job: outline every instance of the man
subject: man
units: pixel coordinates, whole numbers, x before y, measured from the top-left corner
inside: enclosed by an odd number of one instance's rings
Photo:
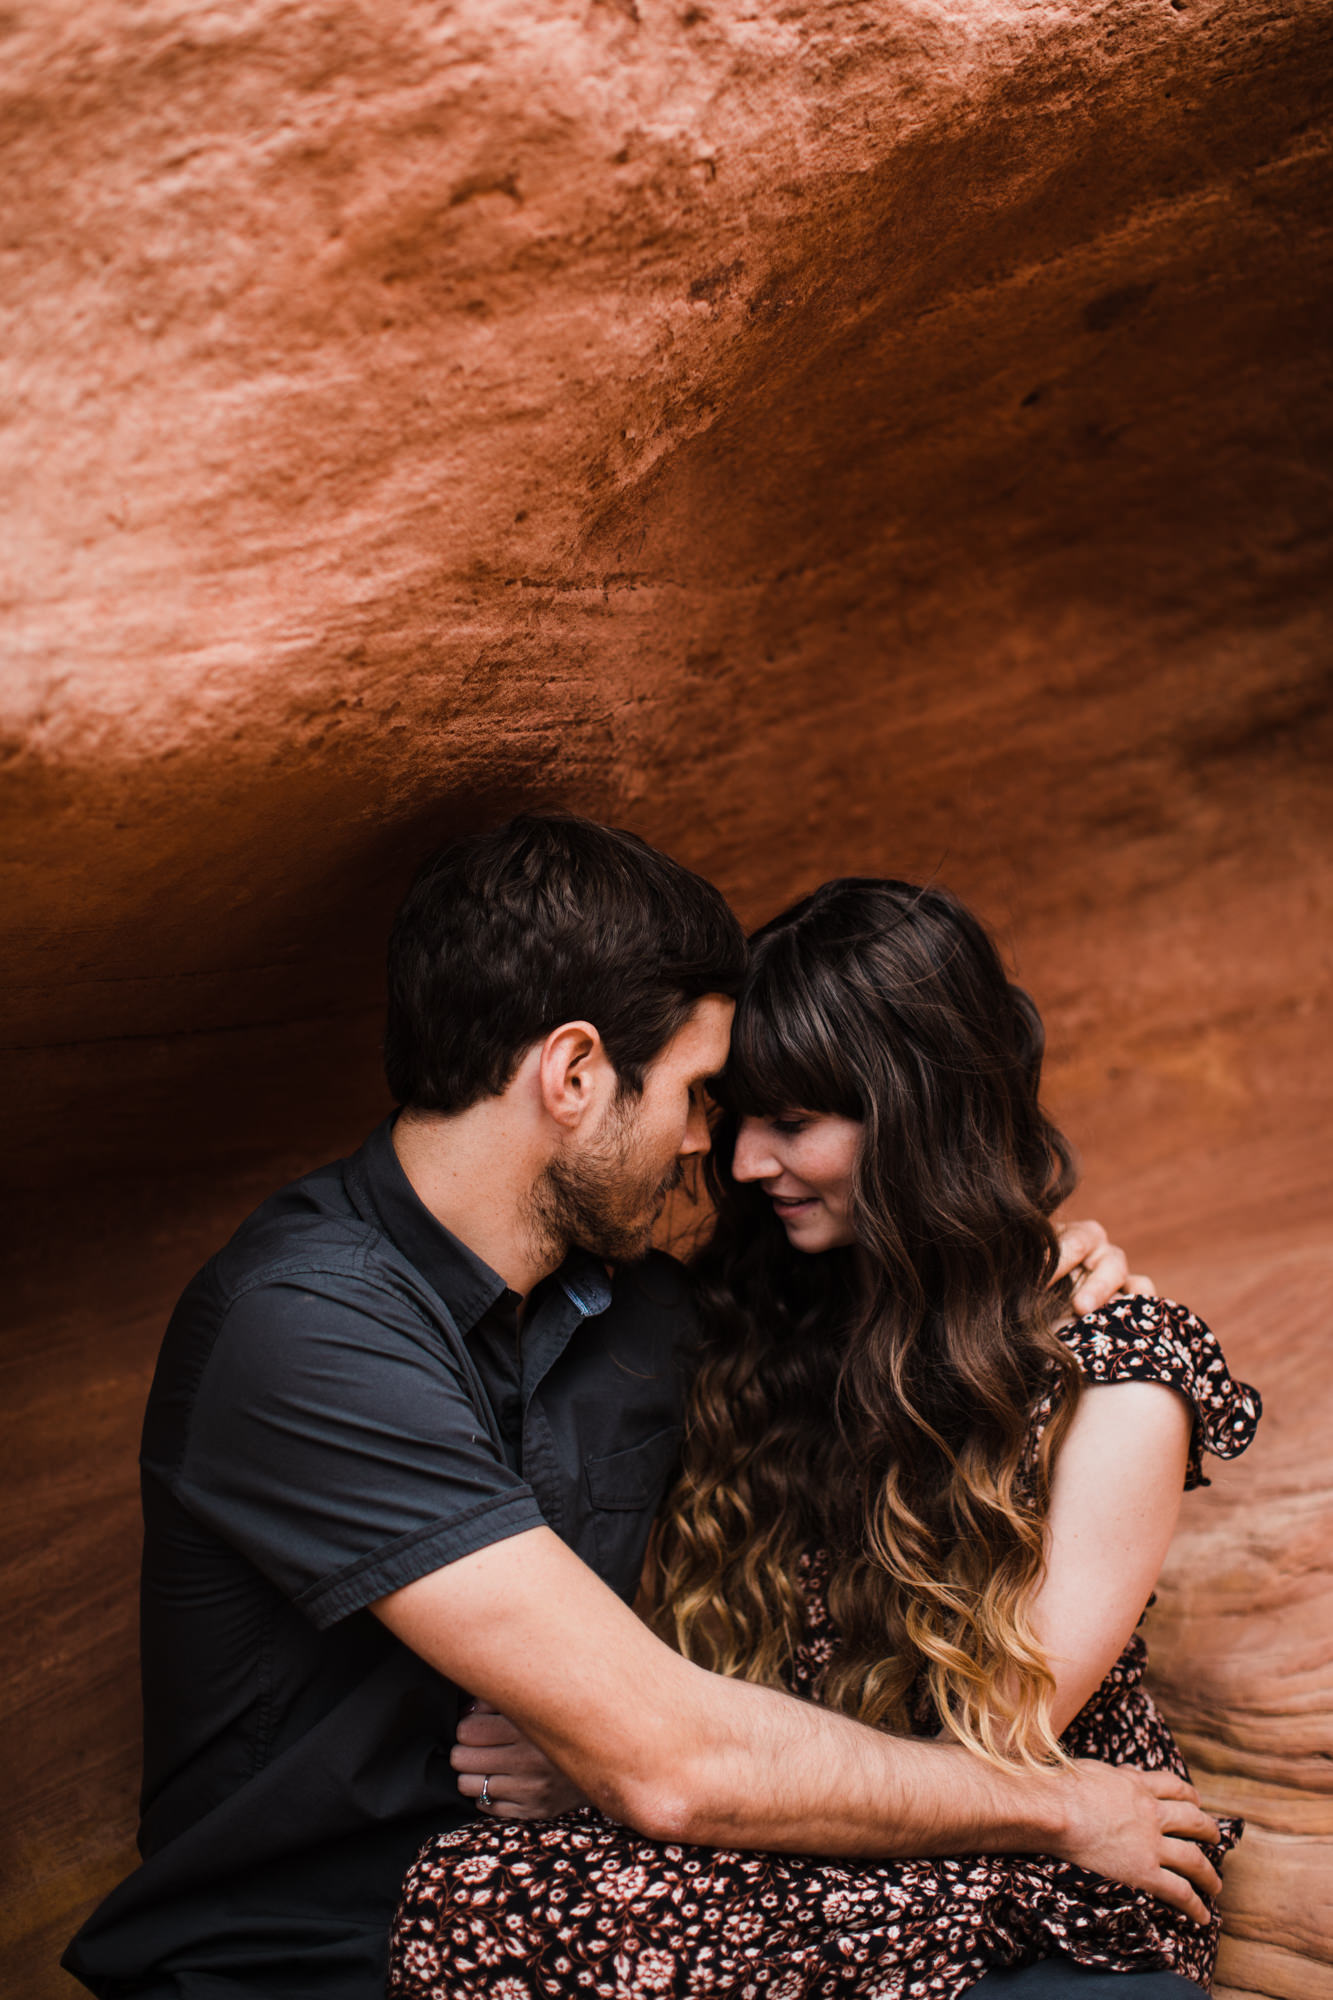
[[[1057,1852],[1204,1914],[1196,1893],[1217,1881],[1195,1843],[1215,1830],[1179,1781],[1084,1765],[1072,1777],[995,1772],[955,1746],[894,1740],[774,1692],[706,1674],[663,1647],[629,1611],[650,1526],[674,1462],[691,1307],[685,1273],[647,1246],[683,1162],[706,1151],[705,1086],[723,1065],[745,940],[718,892],[629,835],[570,818],[527,817],[444,850],[413,885],[391,940],[386,1070],[401,1111],[352,1158],[308,1176],[261,1207],[189,1286],[166,1333],[143,1439],[145,1768],[140,1839],[145,1863],[89,1920],[65,1961],[99,1995],[206,2000],[252,1995],[371,2000],[383,1991],[386,1936],[402,1874],[424,1836],[470,1815],[477,1778],[455,1779],[450,1752],[470,1696],[501,1712],[595,1804],[652,1837],[850,1855],[1039,1850]]]

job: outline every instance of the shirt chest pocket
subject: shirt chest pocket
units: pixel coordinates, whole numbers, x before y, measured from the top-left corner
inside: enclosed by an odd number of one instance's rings
[[[629,1601],[634,1596],[653,1519],[663,1497],[678,1456],[681,1435],[680,1426],[672,1425],[619,1452],[585,1460],[585,1488],[590,1514],[593,1566],[608,1584]]]

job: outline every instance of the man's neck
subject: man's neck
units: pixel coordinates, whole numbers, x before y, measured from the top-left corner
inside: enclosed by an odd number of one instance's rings
[[[530,1141],[509,1114],[503,1099],[489,1099],[465,1112],[449,1116],[404,1109],[392,1129],[395,1152],[412,1189],[431,1215],[503,1278],[508,1288],[523,1298],[563,1260],[561,1250],[537,1242],[527,1214],[533,1182],[541,1163],[533,1159]]]

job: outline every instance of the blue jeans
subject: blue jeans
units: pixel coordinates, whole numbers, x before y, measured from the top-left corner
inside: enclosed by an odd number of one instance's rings
[[[1065,1958],[1052,1958],[1021,1968],[991,1970],[971,1989],[965,2000],[970,2000],[1036,2000],[1199,2000],[1204,1990],[1180,1974],[1166,1970],[1125,1973],[1083,1967]]]

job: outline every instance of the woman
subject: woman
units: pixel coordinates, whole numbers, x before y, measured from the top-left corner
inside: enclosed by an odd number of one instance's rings
[[[889,881],[832,882],[761,930],[737,1013],[711,1174],[717,1227],[696,1263],[705,1325],[680,1478],[658,1537],[649,1606],[655,1627],[700,1665],[789,1689],[880,1728],[952,1736],[997,1765],[1084,1756],[1185,1772],[1177,1749],[1141,1684],[1145,1653],[1135,1630],[1170,1539],[1183,1486],[1200,1482],[1200,1448],[1233,1457],[1252,1437],[1259,1399],[1231,1379],[1208,1330],[1177,1305],[1133,1297],[1070,1321],[1049,1218],[1073,1186],[1068,1148],[1038,1106],[1042,1026],[976,920],[947,893]],[[660,1847],[582,1807],[543,1826],[492,1822],[430,1842],[409,1877],[391,1946],[392,1994],[425,1995],[423,1938],[451,1934],[476,1956],[477,1991],[565,1992],[798,1996],[928,1993],[952,2000],[990,1967],[1057,1955],[1121,1971],[1167,1966],[1206,1986],[1217,1936],[1149,1897],[1040,1856],[862,1864]],[[451,1965],[450,1995],[472,1991]]]

